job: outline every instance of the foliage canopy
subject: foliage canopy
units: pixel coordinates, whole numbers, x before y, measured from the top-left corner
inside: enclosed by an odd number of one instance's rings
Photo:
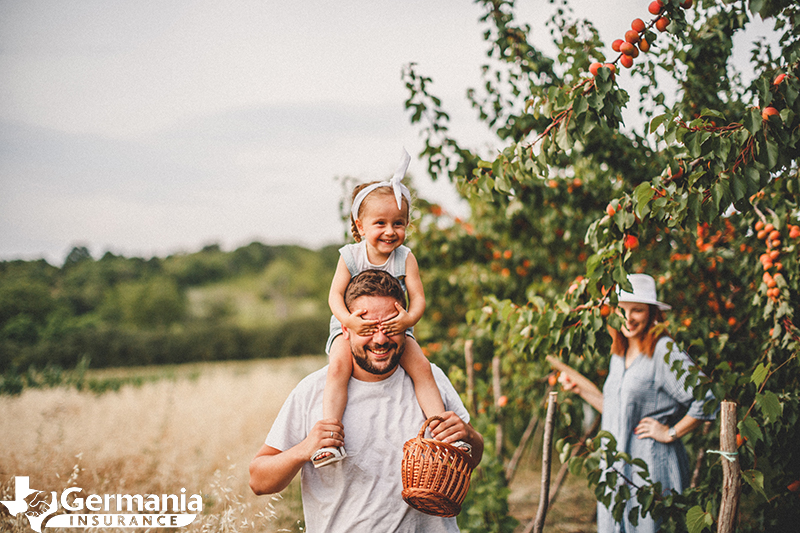
[[[453,367],[456,381],[462,376],[464,339],[475,340],[479,426],[491,436],[502,419],[507,434],[496,455],[504,462],[530,416],[542,411],[550,370],[544,356],[556,355],[601,385],[608,365],[610,340],[605,328],[620,320],[606,306],[616,302],[615,286],[627,288],[626,273],[647,271],[657,279],[661,296],[675,307],[668,317],[668,331],[697,364],[689,376],[698,397],[711,388],[717,399],[738,403],[739,432],[746,440],[739,450],[745,484],[741,530],[792,530],[800,520],[800,500],[789,487],[800,478],[797,419],[800,408],[800,330],[795,312],[800,302],[800,224],[798,164],[800,148],[800,6],[789,0],[663,1],[659,13],[650,16],[644,1],[639,16],[646,21],[632,69],[622,68],[624,54],[605,59],[599,35],[590,21],[573,19],[570,11],[559,6],[549,22],[558,55],[552,59],[531,44],[531,28],[514,19],[514,1],[477,1],[484,7],[488,50],[482,89],[467,91],[467,97],[503,148],[490,159],[463,145],[451,134],[442,102],[431,93],[431,80],[410,64],[403,72],[411,121],[419,126],[426,143],[422,155],[433,178],[449,178],[472,209],[468,220],[453,219],[438,206],[421,202],[421,228],[412,244],[421,266],[430,302],[423,329],[433,340],[427,351]],[[662,498],[655,487],[637,487],[640,511],[664,518],[667,531],[714,529],[719,506],[720,456],[706,454],[692,489]],[[597,441],[579,442],[584,414],[576,399],[561,395],[561,438],[565,460],[573,444],[580,449],[570,465],[575,473],[583,470],[601,495]],[[747,28],[755,16],[773,22],[779,45],[752,42],[752,82],[746,85],[732,63],[733,36]],[[640,81],[638,112],[646,125],[642,131],[624,125],[621,117],[631,98],[616,82],[625,75]],[[502,384],[510,409],[492,396],[490,363],[495,355],[502,359]],[[685,439],[693,451],[718,448],[719,428]],[[482,503],[463,522],[467,530],[506,531],[501,523],[477,520]]]

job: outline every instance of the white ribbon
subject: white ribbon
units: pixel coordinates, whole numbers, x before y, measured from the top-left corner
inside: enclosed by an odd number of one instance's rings
[[[363,200],[372,192],[378,188],[385,187],[389,187],[393,189],[394,195],[397,202],[398,209],[402,211],[402,197],[405,197],[410,207],[411,201],[411,197],[410,192],[406,186],[401,184],[410,163],[411,157],[404,148],[400,164],[394,175],[389,181],[385,181],[373,184],[359,191],[354,200],[351,209],[351,213],[354,219],[358,219],[358,211]]]

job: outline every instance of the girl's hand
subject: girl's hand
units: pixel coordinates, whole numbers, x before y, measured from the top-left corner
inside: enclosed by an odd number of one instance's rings
[[[365,309],[361,309],[355,311],[349,315],[343,325],[356,334],[360,336],[368,336],[374,334],[379,328],[379,324],[377,320],[366,320],[361,317],[368,311]]]
[[[634,431],[638,439],[650,438],[662,443],[669,443],[674,440],[668,435],[669,427],[660,423],[654,419],[649,417],[645,417],[639,422]]]
[[[394,317],[381,323],[381,330],[388,336],[404,333],[408,329],[414,325],[413,321],[408,313],[399,303],[395,302],[394,305],[398,312]]]

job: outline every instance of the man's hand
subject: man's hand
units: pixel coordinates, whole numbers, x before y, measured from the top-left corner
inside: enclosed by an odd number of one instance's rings
[[[322,419],[315,424],[307,437],[302,441],[288,450],[281,451],[265,444],[261,448],[250,464],[250,487],[256,495],[277,493],[285,489],[304,465],[308,463],[315,452],[323,447],[343,446],[344,432],[342,423],[335,419]]]
[[[394,317],[381,323],[380,327],[384,334],[391,336],[403,333],[409,328],[414,326],[414,321],[406,310],[396,301],[394,304],[398,312]]]
[[[445,419],[443,421],[433,420],[429,426],[434,439],[451,444],[459,440],[466,440],[469,435],[468,426],[458,415],[450,411],[438,415]]]
[[[439,440],[447,443],[452,444],[458,441],[464,441],[468,443],[472,446],[472,459],[473,465],[479,464],[481,460],[483,452],[483,437],[470,425],[464,422],[458,415],[451,411],[448,411],[438,415],[445,420],[440,421],[436,420],[432,421],[429,427],[435,440]]]
[[[320,420],[314,425],[306,438],[301,443],[308,456],[309,461],[317,450],[328,447],[338,447],[344,445],[344,429],[342,424],[338,419],[332,418]]]
[[[351,331],[360,336],[368,336],[373,334],[378,330],[379,324],[377,320],[366,320],[362,317],[367,311],[367,309],[359,309],[350,314],[343,322],[344,326]]]

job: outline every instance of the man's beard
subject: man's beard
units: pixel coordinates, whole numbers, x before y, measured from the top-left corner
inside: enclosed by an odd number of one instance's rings
[[[391,341],[383,344],[371,344],[363,347],[357,348],[351,344],[351,352],[356,363],[363,370],[374,375],[384,375],[393,371],[398,365],[401,357],[404,351],[405,346],[404,341],[398,344]],[[386,348],[390,349],[395,346],[395,352],[386,364],[385,368],[377,368],[369,359],[367,355],[367,349],[374,348]]]

